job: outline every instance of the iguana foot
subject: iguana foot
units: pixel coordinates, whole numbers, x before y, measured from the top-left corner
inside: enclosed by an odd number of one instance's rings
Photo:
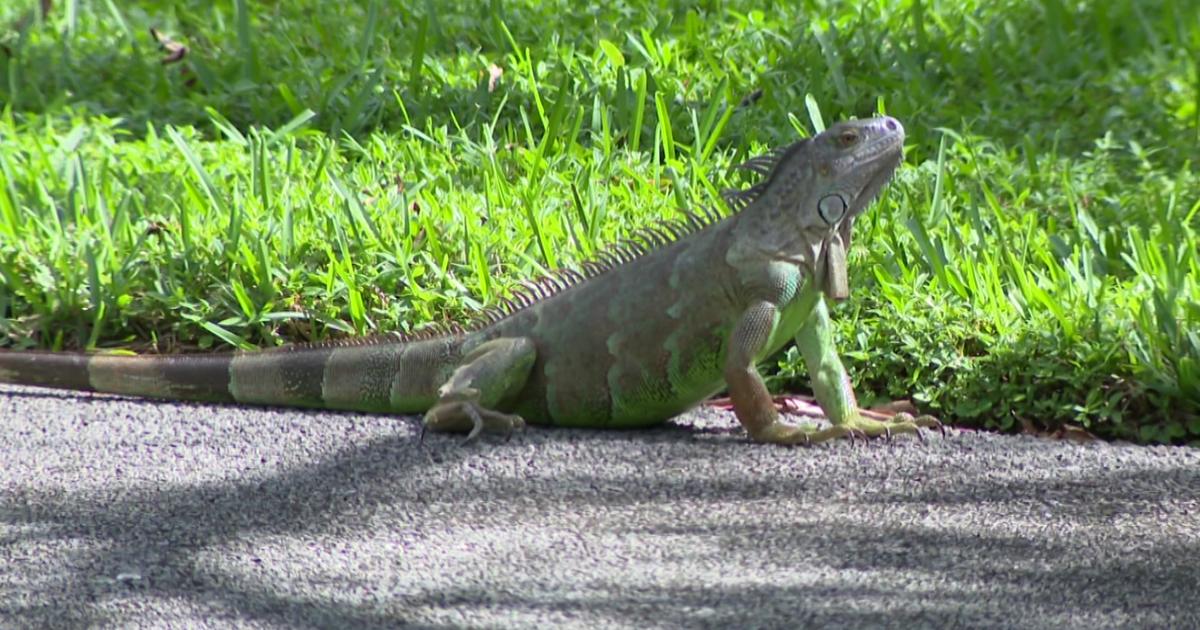
[[[932,416],[926,415],[915,417],[906,411],[887,415],[883,413],[863,410],[860,414],[844,423],[825,428],[818,428],[812,425],[794,425],[778,421],[751,435],[757,441],[785,445],[804,445],[815,444],[834,439],[848,438],[852,441],[859,438],[865,439],[879,437],[890,439],[897,435],[910,434],[922,440],[921,428],[937,428],[945,437],[945,429],[941,422]],[[885,416],[884,420],[866,416],[867,412],[873,415]]]
[[[858,417],[850,420],[844,425],[857,430],[869,437],[884,437],[888,440],[897,435],[910,434],[922,440],[921,428],[937,428],[944,437],[945,429],[941,422],[932,416],[926,415],[915,417],[910,413],[906,412],[895,413],[882,419],[868,416],[867,414],[876,415],[885,415],[878,412],[873,412],[869,410],[861,410]]]
[[[935,417],[927,414],[917,415],[917,408],[906,399],[867,409],[859,409],[859,417],[851,422],[825,429],[819,429],[810,425],[793,425],[777,421],[752,437],[758,441],[781,444],[810,444],[837,438],[846,437],[850,439],[876,437],[890,438],[899,434],[912,434],[923,440],[919,428],[937,429],[944,438],[946,434],[944,425]],[[778,412],[787,415],[825,418],[825,413],[813,397],[794,394],[772,396],[772,403]],[[727,398],[708,400],[707,405],[725,409],[733,409],[732,401]]]
[[[484,431],[504,433],[506,440],[510,438],[513,431],[525,428],[525,421],[519,415],[503,413],[484,408],[474,401],[465,400],[461,401],[444,401],[429,409],[423,419],[420,439],[422,442],[426,431],[445,432],[468,432],[464,443],[471,441]]]
[[[812,425],[794,425],[782,422],[777,422],[751,434],[752,439],[759,442],[782,445],[811,445],[834,439],[847,438],[853,440],[861,437],[865,439],[865,434],[853,428],[841,424],[826,428],[818,428]]]
[[[934,416],[925,414],[915,416],[911,413],[903,411],[894,414],[881,422],[891,427],[896,434],[895,427],[914,427],[910,430],[905,429],[899,432],[904,433],[911,433],[915,435],[920,439],[924,439],[919,431],[920,428],[936,429],[944,439],[946,436],[946,429],[944,424]]]
[[[470,352],[437,392],[437,402],[425,413],[421,436],[428,430],[443,432],[468,432],[464,444],[474,439],[485,429],[504,433],[508,439],[515,429],[524,428],[525,422],[520,416],[496,411],[500,401],[513,398],[524,385],[535,359],[536,351],[532,340],[524,337],[496,338],[483,343]]]
[[[859,410],[860,420],[871,426],[853,425],[866,435],[872,437],[882,436],[887,437],[894,434],[911,433],[923,440],[920,433],[912,427],[936,429],[945,437],[945,427],[936,417],[926,414],[920,414],[915,405],[908,400],[898,400],[886,404]],[[824,412],[811,397],[799,395],[781,395],[773,398],[773,402],[781,413],[792,415],[804,415],[824,418]],[[880,422],[887,426],[882,431],[876,422]]]

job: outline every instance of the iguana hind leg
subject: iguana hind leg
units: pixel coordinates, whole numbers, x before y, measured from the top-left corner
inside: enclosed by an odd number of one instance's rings
[[[500,338],[485,342],[467,354],[448,380],[438,389],[439,400],[426,413],[423,420],[423,430],[442,432],[468,432],[467,441],[472,440],[484,429],[507,432],[524,427],[525,422],[520,416],[496,410],[499,405],[515,396],[525,384],[536,357],[536,347],[529,338],[517,338]]]

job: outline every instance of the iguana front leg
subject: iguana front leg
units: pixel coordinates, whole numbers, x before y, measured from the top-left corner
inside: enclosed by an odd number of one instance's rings
[[[525,422],[519,415],[497,412],[496,407],[503,401],[516,395],[525,384],[536,357],[536,347],[529,338],[498,338],[483,343],[466,355],[446,383],[438,389],[438,402],[426,412],[423,422],[424,429],[441,432],[468,432],[467,441],[471,440],[485,429],[507,432],[524,427]]]
[[[758,441],[780,444],[805,444],[864,434],[870,436],[917,432],[921,426],[940,427],[940,423],[929,417],[914,420],[903,418],[887,422],[865,418],[860,414],[848,377],[838,357],[833,342],[832,327],[824,301],[818,298],[796,338],[811,376],[817,400],[833,426],[822,430],[810,425],[793,425],[780,420],[771,396],[756,368],[755,359],[768,342],[780,318],[778,308],[770,302],[759,302],[749,307],[732,333],[724,373],[736,416],[752,438]]]
[[[833,337],[833,327],[825,300],[817,299],[805,323],[797,333],[795,340],[804,358],[816,399],[834,428],[841,427],[871,436],[902,434],[916,434],[919,438],[921,427],[942,429],[942,424],[935,418],[925,415],[915,418],[907,412],[898,413],[887,420],[877,420],[863,416],[860,412],[849,377],[839,357]]]
[[[754,440],[779,444],[803,444],[852,435],[852,430],[837,426],[822,431],[810,426],[788,424],[780,420],[771,396],[756,366],[756,358],[767,345],[780,319],[780,312],[776,305],[767,301],[760,301],[750,306],[744,313],[731,334],[724,370],[724,374],[736,417]]]

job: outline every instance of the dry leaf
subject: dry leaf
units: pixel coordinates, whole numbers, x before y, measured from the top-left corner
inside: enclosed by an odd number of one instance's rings
[[[181,61],[188,52],[187,46],[175,41],[155,28],[151,27],[150,32],[159,45],[160,49],[164,52],[164,56],[161,62],[164,66]]]

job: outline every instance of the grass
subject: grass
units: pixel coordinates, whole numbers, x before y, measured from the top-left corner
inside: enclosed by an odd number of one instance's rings
[[[1071,3],[1061,0],[808,2],[617,0],[584,7],[569,1],[282,3],[73,0],[38,20],[34,2],[6,3],[0,13],[0,216],[0,346],[66,348],[129,347],[163,352],[258,346],[454,321],[501,299],[521,279],[580,261],[638,226],[698,204],[717,204],[719,188],[740,185],[731,164],[837,119],[883,111],[902,119],[910,133],[906,162],[880,203],[857,227],[851,258],[853,297],[835,309],[844,355],[864,402],[909,396],[952,423],[1010,430],[1081,426],[1102,436],[1152,442],[1200,441],[1200,173],[1200,7],[1184,0]],[[802,383],[803,370],[793,349],[772,362],[775,387]],[[150,27],[189,47],[182,61],[165,64]]]

